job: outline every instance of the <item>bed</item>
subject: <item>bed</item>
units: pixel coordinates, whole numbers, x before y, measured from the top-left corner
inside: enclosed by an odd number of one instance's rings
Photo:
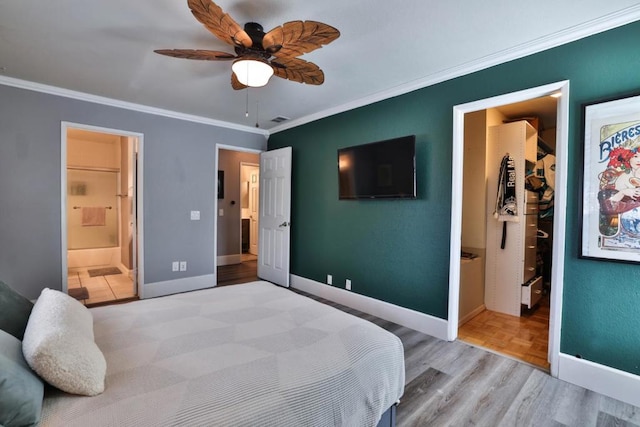
[[[41,417],[41,426],[292,426],[373,426],[395,422],[395,405],[403,394],[405,376],[402,344],[398,337],[371,323],[291,291],[262,281],[90,309],[95,340],[106,361],[105,389],[101,394],[91,397],[72,395],[50,387],[46,388]]]

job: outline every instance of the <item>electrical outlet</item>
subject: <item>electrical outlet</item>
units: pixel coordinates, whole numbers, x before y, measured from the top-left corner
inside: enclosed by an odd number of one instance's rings
[[[345,284],[345,289],[347,290],[351,290],[351,281],[350,279],[346,279]]]
[[[186,271],[187,269],[187,262],[185,261],[181,261],[179,264],[179,270],[182,271]]]
[[[332,275],[328,274],[327,277],[327,284],[332,285]]]
[[[200,211],[198,210],[192,210],[190,213],[190,219],[193,220],[200,220]]]
[[[175,272],[179,271],[179,263],[178,261],[174,261],[173,263],[172,261],[172,271]]]

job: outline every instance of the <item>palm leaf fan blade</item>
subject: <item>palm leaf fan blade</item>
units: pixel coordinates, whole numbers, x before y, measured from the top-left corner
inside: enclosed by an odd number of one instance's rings
[[[188,0],[188,5],[191,10],[194,17],[219,39],[233,46],[238,46],[251,47],[253,43],[250,37],[240,26],[237,22],[227,14],[216,4],[212,1],[208,0]]]
[[[271,53],[277,57],[295,57],[312,51],[332,42],[340,36],[340,32],[333,27],[323,23],[314,21],[291,21],[273,29],[266,34],[263,39],[263,46],[266,51]]]
[[[271,62],[274,70],[274,75],[287,80],[314,85],[321,85],[324,81],[324,73],[316,64],[297,58],[280,58]]]
[[[239,90],[247,88],[247,86],[241,83],[240,82],[234,72],[232,72],[231,75],[231,85],[234,90]]]
[[[185,59],[204,60],[214,61],[221,60],[231,60],[237,58],[235,55],[219,51],[215,51],[195,49],[162,49],[153,51],[156,53],[172,57]]]

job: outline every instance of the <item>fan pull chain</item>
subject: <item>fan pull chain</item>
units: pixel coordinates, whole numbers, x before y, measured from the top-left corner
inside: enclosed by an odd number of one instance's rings
[[[249,104],[249,87],[247,87],[246,90],[246,102],[245,117],[249,118],[249,110],[248,112]]]
[[[255,127],[258,128],[259,128],[259,101],[256,101],[256,120]]]

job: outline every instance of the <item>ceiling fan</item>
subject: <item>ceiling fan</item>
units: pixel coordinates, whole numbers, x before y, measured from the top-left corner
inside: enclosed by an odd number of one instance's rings
[[[188,5],[196,19],[218,38],[234,47],[235,54],[219,51],[196,49],[162,49],[153,51],[163,55],[180,58],[215,61],[234,61],[232,66],[231,85],[236,90],[252,87],[258,87],[266,85],[272,75],[300,83],[320,85],[324,82],[324,73],[317,65],[296,57],[330,43],[339,37],[340,32],[332,26],[317,21],[290,21],[265,33],[261,24],[253,22],[246,23],[243,30],[233,19],[211,0],[188,0]]]

